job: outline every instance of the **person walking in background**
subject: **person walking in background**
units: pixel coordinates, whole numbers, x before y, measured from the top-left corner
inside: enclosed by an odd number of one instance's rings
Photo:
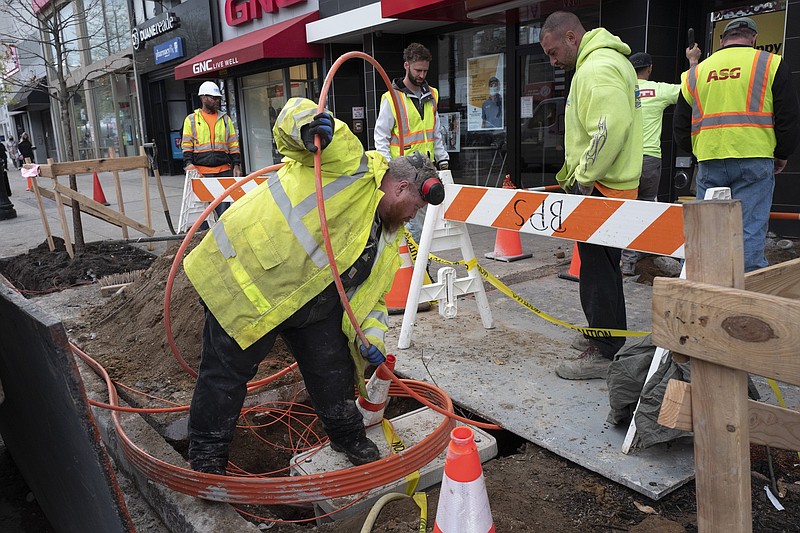
[[[560,11],[549,15],[541,29],[540,43],[552,66],[566,70],[575,70],[567,99],[565,113],[565,164],[555,177],[563,189],[570,194],[628,199],[636,199],[642,160],[642,118],[638,96],[636,74],[626,55],[630,54],[629,46],[603,28],[586,31],[577,16],[569,12]],[[620,264],[621,253],[619,249],[579,242],[578,249],[581,261],[579,285],[580,301],[590,328],[627,330],[627,322]],[[593,337],[578,358],[558,365],[555,371],[563,379],[586,379],[605,378],[612,359],[624,344],[623,337]]]
[[[24,132],[21,136],[21,138],[18,144],[18,149],[21,161],[21,162],[25,162],[26,159],[30,160],[31,163],[35,163],[35,158],[34,151],[35,147],[31,143],[30,138],[28,133]]]
[[[651,81],[653,69],[651,54],[640,52],[631,55],[629,59],[637,74],[642,113],[643,133],[643,159],[637,199],[647,201],[655,201],[658,194],[662,166],[661,151],[661,140],[663,113],[667,107],[676,103],[680,92],[680,85]],[[632,250],[622,250],[622,275],[634,275],[639,253]],[[686,52],[690,67],[697,65],[701,55],[701,51],[695,42]]]
[[[489,97],[482,103],[482,127],[489,129],[497,129],[503,127],[503,113],[502,96],[500,93],[498,77],[492,76],[488,80],[489,90]]]
[[[208,81],[202,83],[198,93],[203,106],[187,116],[183,126],[181,146],[185,170],[195,169],[201,177],[238,177],[242,176],[240,158],[239,139],[232,120],[229,115],[220,110],[222,95],[216,82]],[[227,209],[230,203],[221,203],[215,210],[218,216]]]
[[[800,111],[789,68],[779,55],[755,49],[757,26],[751,18],[741,17],[728,22],[721,36],[722,48],[691,69],[683,77],[674,120],[674,134],[679,147],[695,156],[698,161],[696,198],[703,199],[708,188],[729,187],[733,198],[742,201],[744,265],[746,273],[769,265],[764,252],[776,175],[784,169],[800,138]]]
[[[18,143],[13,136],[10,136],[6,142],[6,146],[9,159],[10,158],[15,169],[20,169],[19,158],[19,154]]]
[[[364,464],[380,459],[378,447],[366,436],[363,419],[354,402],[354,377],[358,378],[360,394],[366,395],[363,379],[366,361],[378,366],[384,361],[387,314],[385,299],[400,263],[401,226],[428,202],[438,205],[444,198],[444,190],[432,162],[418,153],[388,161],[377,152],[365,152],[358,138],[340,121],[325,113],[316,114],[317,104],[302,98],[292,98],[286,103],[273,130],[278,150],[284,155],[285,167],[225,212],[219,223],[184,260],[185,272],[207,308],[200,367],[189,415],[189,457],[193,470],[224,475],[230,445],[246,394],[246,386],[280,334],[296,359],[306,387],[334,451],[344,453],[354,465]],[[344,311],[324,252],[317,209],[314,173],[315,134],[320,136],[322,173],[327,181],[325,204],[332,247],[351,306],[371,346],[362,345]]]
[[[436,163],[438,170],[445,170],[449,168],[449,155],[445,147],[438,110],[438,90],[428,85],[426,79],[432,57],[430,51],[420,43],[411,43],[403,52],[405,77],[393,79],[392,89],[395,93],[400,107],[400,117],[396,115],[391,96],[388,91],[382,95],[380,107],[374,130],[374,141],[376,150],[389,160],[400,156],[399,127],[403,127],[404,143],[404,155],[420,152]],[[407,226],[414,239],[419,243],[426,210],[422,208]]]

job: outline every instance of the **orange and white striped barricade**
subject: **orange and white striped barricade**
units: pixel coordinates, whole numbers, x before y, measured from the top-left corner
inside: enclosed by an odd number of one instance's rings
[[[427,262],[430,253],[447,250],[460,249],[465,262],[475,260],[475,254],[465,223],[445,220],[443,215],[446,202],[436,206],[428,205],[410,286],[397,347],[404,350],[410,346],[413,324],[416,318],[418,302],[439,300],[439,313],[446,318],[454,318],[457,312],[457,297],[461,295],[473,294],[485,329],[491,329],[495,326],[482,278],[476,269],[468,269],[465,277],[457,277],[455,268],[449,266],[440,269],[437,281],[424,285]],[[446,187],[453,186],[452,174],[448,171],[439,171],[439,176]]]
[[[483,226],[620,248],[625,248],[678,258],[684,258],[684,244],[682,206],[675,204],[520,190],[450,184],[445,186],[444,219]]]
[[[491,533],[495,531],[479,455],[474,440],[473,430],[467,426],[459,426],[451,431],[451,441],[447,449],[444,469],[433,533]]]
[[[367,392],[367,398],[359,396],[356,400],[356,407],[362,415],[365,427],[369,427],[378,424],[382,421],[384,412],[388,402],[388,394],[391,383],[389,372],[393,372],[396,361],[395,355],[387,354],[385,363],[377,367],[366,386]]]
[[[208,205],[217,197],[222,195],[225,190],[242,178],[226,177],[209,178],[200,176],[196,170],[191,169],[186,171],[182,200],[181,211],[177,231],[182,234],[189,228]],[[258,176],[232,192],[222,201],[229,202],[234,202],[266,180],[268,176]],[[212,211],[207,218],[209,226],[216,222],[216,214]]]

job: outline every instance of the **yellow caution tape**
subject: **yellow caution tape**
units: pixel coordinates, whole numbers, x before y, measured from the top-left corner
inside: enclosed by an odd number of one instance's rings
[[[523,298],[478,264],[477,259],[474,258],[467,262],[463,260],[457,261],[448,261],[429,253],[430,258],[439,263],[452,266],[462,264],[469,270],[476,268],[483,278],[502,293],[508,296],[541,318],[553,323],[579,332],[588,337],[600,338],[615,337],[644,337],[651,332],[584,327],[573,325],[553,317],[540,310]],[[417,256],[417,245],[406,229],[406,238],[412,258]]]
[[[390,421],[384,418],[381,423],[385,439],[390,446],[391,453],[395,454],[405,450],[406,448],[403,442],[396,433]],[[418,470],[405,476],[407,483],[406,494],[410,496],[414,495],[420,478],[420,474]]]
[[[416,492],[412,498],[417,505],[420,509],[419,533],[426,533],[427,529],[427,498],[425,492]]]

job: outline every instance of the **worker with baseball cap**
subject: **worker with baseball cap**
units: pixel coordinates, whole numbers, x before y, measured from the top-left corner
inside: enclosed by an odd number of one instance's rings
[[[636,71],[641,104],[643,128],[643,161],[637,196],[637,200],[655,201],[658,193],[662,169],[661,139],[663,112],[667,107],[676,103],[680,92],[680,85],[649,80],[653,72],[653,60],[650,54],[643,52],[638,52],[629,56],[629,60]],[[636,264],[641,254],[633,250],[622,250],[622,275],[635,275]],[[701,51],[695,42],[685,50],[690,68],[699,62]]]
[[[776,174],[784,169],[800,138],[800,108],[791,81],[790,69],[779,55],[756,49],[757,24],[749,17],[738,17],[727,23],[721,36],[721,49],[688,71],[683,78],[674,120],[674,133],[679,147],[694,154],[698,161],[696,195],[702,200],[707,189],[714,187],[730,187],[732,198],[740,200],[742,209],[744,261],[747,272],[768,266],[764,251]]]
[[[222,95],[217,84],[211,81],[206,81],[201,84],[198,92],[202,105],[186,117],[183,127],[181,147],[185,169],[195,168],[202,177],[241,177],[239,139],[232,120],[229,115],[220,110]],[[228,205],[222,204],[218,207],[217,214],[220,215]]]

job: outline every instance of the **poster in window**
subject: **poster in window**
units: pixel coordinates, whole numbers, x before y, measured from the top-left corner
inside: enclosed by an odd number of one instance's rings
[[[467,70],[468,97],[467,102],[467,123],[468,131],[496,130],[504,128],[503,89],[502,85],[503,73],[503,54],[492,54],[468,59]]]
[[[461,120],[460,113],[456,112],[450,113],[440,113],[440,118],[443,141],[445,148],[448,152],[461,152],[460,141],[460,122]]]

